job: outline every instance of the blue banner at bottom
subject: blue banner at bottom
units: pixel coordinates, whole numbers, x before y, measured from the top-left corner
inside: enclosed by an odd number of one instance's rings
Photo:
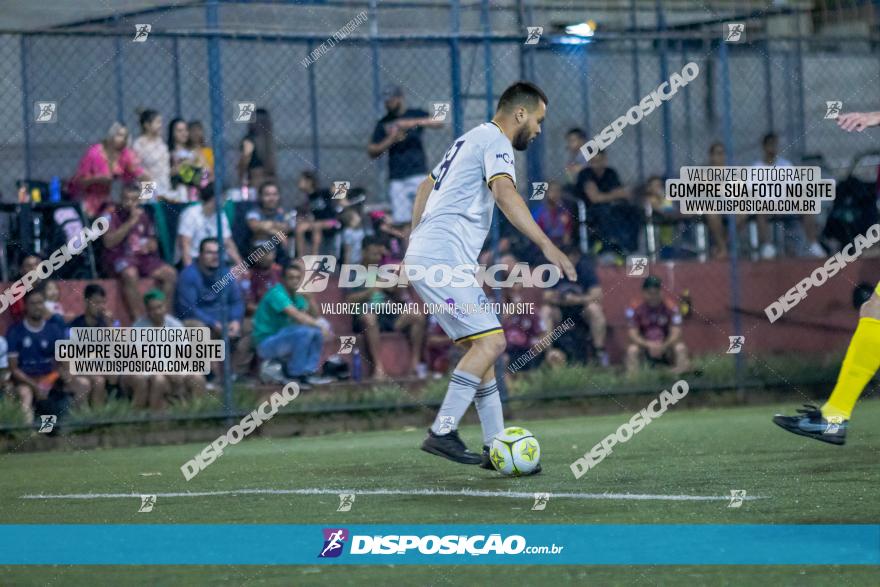
[[[0,565],[244,565],[387,564],[701,565],[880,565],[880,525],[373,525],[0,525]]]

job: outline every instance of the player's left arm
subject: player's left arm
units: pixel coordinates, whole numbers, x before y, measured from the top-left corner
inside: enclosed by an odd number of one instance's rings
[[[516,189],[513,182],[509,176],[500,174],[490,180],[490,188],[499,208],[513,226],[533,242],[542,252],[549,262],[561,270],[569,280],[574,281],[577,277],[575,269],[568,257],[558,249],[536,223],[527,205]]]
[[[414,231],[420,220],[427,202],[429,196],[434,186],[434,182],[430,176],[426,176],[417,189],[413,209],[413,215],[410,234]]]

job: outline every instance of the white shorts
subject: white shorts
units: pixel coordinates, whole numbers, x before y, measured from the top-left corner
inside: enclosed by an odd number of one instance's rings
[[[417,189],[427,174],[421,174],[399,179],[394,179],[390,181],[389,188],[389,194],[392,210],[392,220],[394,224],[409,223],[412,221],[413,206]]]
[[[427,278],[415,280],[410,279],[410,284],[424,303],[434,308],[431,313],[445,332],[455,343],[464,342],[497,333],[504,333],[496,314],[486,307],[490,303],[483,290],[479,286],[456,287],[452,285],[440,286],[429,284]],[[427,267],[438,265],[457,266],[460,262],[429,259],[413,255],[407,255],[403,261],[404,265],[419,265]],[[436,311],[442,307],[450,307],[450,311]]]

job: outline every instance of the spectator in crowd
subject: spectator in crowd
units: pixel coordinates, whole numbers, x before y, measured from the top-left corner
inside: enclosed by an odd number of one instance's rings
[[[10,384],[10,378],[8,354],[8,344],[6,338],[0,335],[0,396],[4,395],[8,392],[13,393]]]
[[[171,189],[170,180],[170,156],[168,147],[161,135],[163,124],[162,116],[156,111],[149,108],[140,112],[139,120],[142,134],[133,142],[133,148],[147,174],[155,182],[154,195],[158,198],[168,198]]]
[[[163,262],[159,254],[155,228],[147,213],[140,206],[140,191],[137,185],[127,184],[123,190],[120,205],[110,214],[108,231],[103,235],[103,259],[107,275],[119,278],[122,288],[123,297],[132,319],[142,315],[141,299],[139,289],[139,279],[148,277],[154,280],[167,296],[173,296],[177,278],[177,274],[173,267]]]
[[[255,344],[253,338],[253,317],[258,307],[259,303],[270,289],[275,285],[282,282],[283,278],[282,266],[276,262],[276,249],[268,244],[253,248],[247,259],[255,259],[254,264],[248,269],[240,280],[242,292],[245,303],[245,317],[242,324],[242,336],[238,343],[233,361],[236,372],[241,373],[248,373],[253,359]]]
[[[288,382],[290,378],[297,380],[301,388],[306,389],[313,385],[328,384],[330,380],[317,376],[324,338],[332,335],[327,320],[318,317],[316,303],[307,295],[298,292],[304,276],[304,266],[299,259],[284,267],[283,282],[272,287],[260,302],[253,320],[253,338],[257,345],[257,354],[263,361],[260,371],[262,380],[283,384]]]
[[[168,145],[170,156],[170,171],[171,183],[169,192],[166,196],[167,200],[179,203],[184,203],[194,200],[197,187],[201,185],[205,163],[202,159],[201,151],[191,148],[189,144],[189,127],[186,121],[180,118],[174,118],[168,125]]]
[[[366,311],[354,317],[354,332],[366,334],[367,348],[374,366],[373,377],[377,379],[387,379],[387,373],[381,360],[381,332],[397,332],[408,330],[411,353],[409,374],[426,375],[426,367],[422,362],[422,354],[425,332],[426,317],[419,311],[411,313],[397,314],[389,312],[375,313]],[[364,285],[350,289],[346,298],[346,302],[363,304],[412,303],[412,298],[405,289],[397,287],[384,288],[374,285],[378,274],[378,267],[388,252],[382,240],[375,235],[364,240],[362,255],[362,263],[368,267],[365,277]]]
[[[251,247],[257,247],[270,242],[281,245],[277,254],[282,264],[287,259],[286,250],[288,242],[288,235],[295,231],[296,222],[294,214],[288,214],[280,205],[280,191],[278,185],[273,182],[266,182],[260,186],[258,194],[258,205],[247,212],[246,221],[251,235]]]
[[[683,232],[677,223],[689,219],[679,212],[678,204],[674,200],[666,199],[664,179],[659,176],[652,176],[646,182],[642,190],[642,196],[646,219],[652,223],[654,227],[653,237],[657,252],[660,259],[669,259],[693,253],[693,249],[688,249],[679,245]]]
[[[203,163],[205,172],[204,181],[209,183],[214,181],[214,165],[215,165],[213,149],[207,145],[203,124],[197,120],[193,120],[188,123],[189,137],[187,146],[192,151],[198,153]]]
[[[609,366],[609,358],[605,348],[607,329],[607,322],[602,305],[603,293],[595,268],[595,263],[591,257],[583,255],[577,246],[569,245],[562,249],[576,268],[577,280],[572,282],[561,279],[555,287],[544,292],[543,305],[539,311],[546,331],[550,331],[563,322],[571,319],[575,326],[571,331],[563,334],[560,338],[558,344],[566,353],[570,360],[578,362],[587,362],[588,350],[580,333],[589,331],[593,350],[597,361],[603,367]]]
[[[200,203],[190,206],[181,214],[178,229],[178,255],[183,266],[188,267],[199,253],[201,242],[208,238],[217,239],[219,236],[217,231],[216,200],[214,189],[214,184],[209,184],[200,191]],[[221,210],[222,228],[224,246],[227,256],[236,264],[241,263],[242,259],[234,242],[228,220],[225,214]]]
[[[573,240],[574,218],[563,202],[563,192],[562,185],[556,181],[550,181],[548,185],[545,199],[533,210],[533,216],[536,222],[553,243],[560,247],[572,244]]]
[[[779,156],[779,137],[772,132],[765,135],[762,140],[762,147],[763,153],[762,158],[753,163],[753,167],[789,167],[793,164],[783,157]],[[774,259],[777,255],[777,250],[773,242],[770,224],[770,216],[758,214],[756,219],[760,244],[760,254],[763,259]],[[813,215],[802,215],[802,219],[807,245],[806,249],[809,256],[822,259],[826,254],[824,248],[818,243],[819,233],[818,225]]]
[[[206,380],[204,375],[191,373],[189,374],[158,374],[147,377],[135,376],[122,376],[122,385],[132,396],[132,405],[137,408],[148,407],[153,411],[166,408],[166,398],[175,396],[181,399],[199,398],[206,393]],[[165,294],[161,290],[153,289],[144,294],[143,301],[146,311],[146,315],[134,322],[132,326],[136,328],[184,328],[183,324],[176,318],[167,313],[167,303]]]
[[[586,159],[580,150],[587,141],[587,136],[583,129],[577,127],[569,130],[565,135],[566,141],[566,164],[565,169],[566,185],[572,187],[576,184],[578,175],[586,166]]]
[[[238,169],[240,185],[255,188],[266,182],[277,182],[276,163],[276,152],[271,118],[268,111],[263,108],[257,108],[253,115],[254,119],[250,122],[246,136],[241,141]]]
[[[612,256],[622,257],[635,250],[638,245],[638,235],[641,213],[632,203],[632,191],[628,188],[624,187],[615,169],[607,166],[607,154],[600,150],[590,161],[588,166],[579,173],[576,184],[576,194],[587,203],[590,226],[594,238],[600,242],[603,257]]]
[[[333,200],[329,190],[319,188],[317,176],[315,172],[307,170],[301,173],[298,182],[298,189],[305,194],[308,202],[308,212],[302,220],[297,222],[295,233],[297,254],[302,255],[308,254],[318,255],[324,238],[333,239],[341,226],[338,216],[341,209],[341,204]],[[311,248],[306,248],[306,236],[311,238]]]
[[[79,328],[110,327],[112,323],[112,316],[106,305],[106,291],[98,284],[88,284],[84,291],[84,313],[67,324],[67,328]],[[108,393],[108,387],[117,385],[119,379],[115,376],[90,375],[80,377],[89,384],[89,392],[93,405],[99,406],[105,404]]]
[[[384,245],[386,249],[386,253],[381,262],[382,264],[393,263],[399,263],[402,259],[407,246],[408,234],[408,227],[404,226],[399,227],[393,224],[392,219],[387,213],[381,210],[375,210],[370,213],[370,217],[373,225],[373,231],[375,235]]]
[[[422,128],[443,128],[443,120],[434,120],[432,116],[420,109],[407,109],[402,88],[395,86],[386,89],[383,94],[387,113],[376,125],[367,152],[372,159],[379,158],[384,152],[389,152],[389,197],[392,208],[392,221],[396,224],[409,224],[412,220],[412,210],[416,190],[428,171],[422,141]]]
[[[197,261],[183,269],[180,274],[176,293],[175,314],[189,327],[197,327],[206,326],[210,328],[213,340],[222,338],[222,319],[225,305],[228,321],[227,330],[233,349],[227,349],[227,353],[233,353],[242,334],[242,321],[244,317],[245,307],[238,285],[235,281],[223,285],[222,279],[226,273],[226,269],[221,266],[219,255],[219,244],[217,238],[207,237],[200,242]],[[218,363],[212,364],[213,372],[219,374]]]
[[[652,366],[659,364],[670,365],[674,374],[682,374],[690,370],[690,366],[687,349],[682,339],[681,325],[682,320],[677,308],[673,303],[663,298],[661,280],[655,276],[649,276],[643,282],[641,303],[634,303],[627,310],[626,314],[629,324],[628,334],[630,343],[627,348],[626,357],[626,371],[629,376],[635,375],[643,358]]]
[[[365,236],[365,232],[363,227],[362,216],[354,208],[348,208],[340,215],[340,219],[344,227],[342,233],[342,253],[343,263],[353,264],[357,264],[361,263],[362,255],[362,246]]]
[[[26,275],[35,270],[44,259],[39,253],[27,253],[21,261],[19,273],[15,280],[20,280]],[[13,321],[19,321],[23,319],[25,314],[25,302],[22,297],[9,306],[9,310],[12,317]]]
[[[20,400],[23,414],[27,423],[32,423],[34,419],[35,402],[49,400],[51,391],[55,389],[74,396],[74,404],[85,404],[88,400],[89,382],[82,377],[71,376],[66,362],[55,363],[55,341],[67,339],[63,326],[58,322],[46,320],[45,297],[42,287],[36,287],[25,294],[25,314],[22,321],[14,323],[7,332],[9,366],[16,392]]]
[[[504,314],[501,320],[507,344],[504,358],[505,364],[510,364],[529,351],[543,336],[545,329],[539,314],[530,314],[510,312]],[[518,282],[504,290],[504,302],[512,304],[524,303],[522,283]],[[518,370],[524,371],[540,366],[542,359],[542,354],[522,365]]]
[[[718,259],[726,259],[728,256],[728,241],[726,221],[727,216],[720,214],[706,214],[705,219],[709,229],[712,243],[712,257]],[[723,143],[716,141],[710,145],[709,150],[708,166],[723,167],[727,165],[726,158],[726,152]],[[737,230],[745,223],[748,217],[743,215],[734,215]]]
[[[70,319],[64,309],[60,301],[60,288],[55,280],[44,281],[44,291],[46,299],[45,303],[49,320],[59,320],[65,324]]]
[[[150,174],[142,167],[134,150],[129,147],[129,130],[121,123],[114,121],[102,142],[90,146],[78,164],[77,169],[69,185],[69,189],[74,199],[81,202],[85,213],[90,218],[98,216],[100,212],[111,200],[112,183],[115,179],[125,183],[137,181],[145,181],[151,178]]]

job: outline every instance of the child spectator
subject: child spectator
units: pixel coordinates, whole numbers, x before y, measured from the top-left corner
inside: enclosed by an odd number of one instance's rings
[[[201,122],[197,120],[193,120],[188,123],[189,136],[188,147],[195,152],[199,153],[204,166],[205,173],[203,180],[206,184],[214,181],[214,153],[212,148],[207,145],[204,132],[204,128]]]
[[[557,246],[566,246],[572,244],[574,218],[564,204],[562,198],[563,194],[562,185],[556,181],[551,181],[548,185],[546,197],[533,211],[533,216],[536,222],[543,231]]]
[[[365,232],[362,225],[362,217],[358,212],[351,208],[347,208],[343,212],[340,217],[344,227],[342,234],[343,255],[343,263],[354,264],[360,264],[362,257],[362,246],[365,236]]]
[[[139,119],[142,134],[133,142],[133,150],[137,155],[144,170],[155,184],[154,195],[159,198],[167,198],[171,189],[170,182],[170,155],[167,145],[161,136],[161,132],[163,124],[162,116],[156,111],[151,109],[141,111]]]
[[[381,264],[398,263],[402,260],[407,246],[407,235],[404,229],[398,228],[393,224],[391,216],[380,210],[375,210],[369,214],[373,224],[375,236],[383,243],[386,248],[386,253],[381,260]]]
[[[334,201],[329,190],[319,188],[316,174],[312,171],[302,171],[298,181],[298,189],[307,196],[308,204],[308,211],[304,218],[298,223],[295,231],[297,251],[299,255],[309,254],[314,255],[318,254],[324,238],[333,239],[342,225],[337,216],[342,207],[339,201]],[[309,234],[311,238],[311,249],[306,248],[306,238]]]

